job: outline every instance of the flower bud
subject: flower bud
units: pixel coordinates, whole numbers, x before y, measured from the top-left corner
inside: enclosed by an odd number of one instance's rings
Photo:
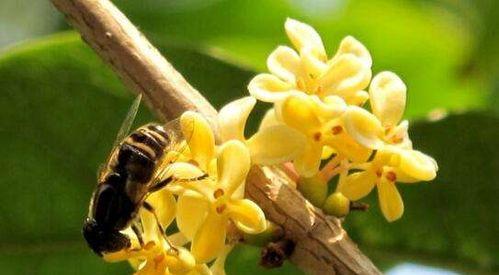
[[[343,217],[347,215],[349,213],[350,209],[350,200],[343,195],[343,194],[339,192],[335,192],[330,195],[325,201],[322,208],[325,213],[338,217]]]
[[[328,190],[328,185],[326,181],[317,176],[311,177],[301,177],[298,182],[298,189],[306,199],[319,208],[323,204],[327,196]]]

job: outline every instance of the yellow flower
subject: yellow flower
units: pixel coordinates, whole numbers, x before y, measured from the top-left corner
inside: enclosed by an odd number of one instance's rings
[[[332,148],[338,154],[354,162],[365,162],[371,153],[371,150],[360,145],[348,135],[344,129],[343,117],[342,113],[346,106],[343,100],[336,96],[331,96],[325,101],[320,101],[314,96],[310,96],[297,94],[290,96],[277,106],[277,117],[287,125],[292,128],[297,130],[304,135],[306,139],[306,143],[301,154],[296,157],[293,162],[296,169],[300,175],[307,177],[313,176],[318,172],[321,160],[323,156],[323,152]]]
[[[369,148],[374,149],[379,149],[388,144],[395,145],[403,148],[412,149],[412,144],[408,135],[408,121],[403,121],[399,124],[405,108],[406,98],[406,87],[402,80],[395,74],[391,72],[382,72],[374,77],[369,89],[370,97],[370,102],[373,114],[364,109],[351,105],[345,113],[345,125],[348,132],[356,141]]]
[[[367,87],[371,77],[371,69],[372,61],[369,53],[365,47],[353,37],[348,36],[343,39],[335,55],[329,61],[319,34],[311,26],[292,19],[287,19],[285,23],[285,30],[290,40],[298,52],[286,46],[280,46],[271,53],[267,61],[267,66],[271,74],[265,73],[257,75],[248,85],[249,92],[258,99],[267,102],[278,102],[290,95],[304,93],[317,96],[321,99],[329,95],[337,95],[343,98],[348,104],[361,105],[368,99],[368,95],[363,89]]]
[[[209,175],[205,179],[192,182],[184,181],[174,182],[166,188],[178,194],[177,213],[176,220],[179,230],[191,241],[191,252],[198,262],[204,263],[210,261],[222,254],[225,243],[227,226],[230,221],[244,232],[253,233],[263,232],[266,226],[264,214],[258,205],[247,199],[243,198],[245,180],[251,165],[250,152],[242,141],[234,139],[225,142],[218,149],[215,145],[213,134],[206,120],[200,115],[194,112],[185,112],[180,119],[180,125],[184,134],[187,138],[188,151],[192,160],[187,163],[177,163],[170,166],[171,173],[187,178],[195,178],[206,173]]]
[[[350,200],[358,200],[368,195],[373,188],[377,185],[379,203],[382,212],[386,219],[391,222],[398,219],[402,216],[404,209],[403,201],[395,185],[396,182],[403,183],[413,183],[421,180],[426,181],[434,179],[438,168],[435,161],[430,157],[418,151],[412,150],[407,150],[393,146],[388,146],[383,149],[376,152],[374,159],[370,162],[358,166],[362,171],[353,173],[347,176],[344,181],[339,184],[338,191],[342,193]]]
[[[146,275],[151,275],[162,274],[166,275],[183,274],[211,274],[208,268],[205,264],[199,264],[188,250],[182,247],[185,242],[181,236],[175,236],[169,237],[170,241],[178,240],[174,247],[168,243],[156,224],[156,220],[153,214],[142,208],[139,214],[143,230],[142,238],[146,244],[142,247],[140,246],[138,240],[130,228],[123,232],[128,235],[132,242],[132,248],[113,253],[105,254],[103,259],[112,262],[128,260],[137,271],[135,274]],[[166,217],[161,215],[162,208],[157,208],[161,223],[163,221],[160,217]],[[162,223],[163,226],[167,225]]]
[[[244,97],[228,104],[221,109],[218,115],[218,120],[219,132],[223,142],[234,139],[244,142],[250,151],[251,159],[254,164],[269,165],[278,164],[293,159],[302,149],[305,141],[302,135],[294,129],[288,127],[282,123],[262,123],[258,131],[247,140],[244,135],[245,126],[250,113],[256,104],[256,100],[252,97]]]

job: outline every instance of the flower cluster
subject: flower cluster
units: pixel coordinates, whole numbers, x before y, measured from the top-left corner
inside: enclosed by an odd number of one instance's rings
[[[414,149],[408,134],[408,122],[402,118],[406,102],[406,86],[398,76],[390,72],[382,72],[372,77],[370,52],[358,41],[350,35],[342,40],[336,53],[329,59],[320,37],[311,26],[288,18],[285,24],[285,30],[295,49],[281,45],[271,53],[267,61],[269,73],[262,73],[253,78],[248,85],[250,96],[233,101],[220,110],[217,121],[221,141],[216,145],[213,133],[207,121],[199,113],[187,112],[180,117],[180,127],[185,139],[185,149],[176,153],[177,162],[165,166],[161,173],[162,178],[174,177],[174,181],[148,197],[147,202],[155,207],[160,224],[165,228],[175,219],[179,232],[167,237],[159,230],[154,217],[147,211],[140,212],[146,245],[139,246],[137,240],[132,240],[135,248],[106,255],[106,259],[112,261],[128,259],[137,269],[137,274],[224,274],[224,261],[233,244],[228,240],[228,227],[232,226],[248,234],[257,234],[266,230],[267,224],[263,212],[257,204],[244,197],[245,181],[251,165],[279,165],[299,175],[298,188],[312,202],[328,213],[342,216],[347,214],[353,202],[367,196],[376,186],[381,210],[387,221],[399,220],[405,207],[395,184],[433,180],[439,167],[432,158]],[[245,134],[245,123],[258,100],[274,104],[264,117],[257,132],[248,138]],[[328,195],[328,183],[337,178],[336,191]]]
[[[319,34],[310,26],[289,18],[285,24],[285,31],[296,49],[280,46],[271,53],[266,63],[270,72],[257,75],[250,83],[248,87],[250,94],[261,101],[273,103],[275,108],[268,113],[264,121],[271,121],[275,125],[284,125],[301,133],[304,143],[303,150],[292,157],[294,168],[303,177],[300,182],[302,190],[309,190],[306,185],[324,185],[338,175],[336,192],[331,195],[331,199],[315,194],[315,203],[330,208],[323,203],[343,201],[358,200],[366,196],[376,185],[378,192],[379,203],[383,214],[388,221],[393,221],[401,217],[404,208],[401,197],[396,187],[396,183],[413,183],[419,181],[428,181],[434,179],[438,168],[436,162],[430,157],[414,149],[408,134],[408,120],[401,121],[406,102],[406,85],[396,74],[387,71],[378,73],[371,79],[372,74],[371,70],[372,60],[369,51],[355,38],[348,36],[342,40],[336,53],[329,59]],[[279,147],[287,147],[293,136],[280,140]],[[338,195],[345,196],[347,200],[338,200]],[[362,107],[369,102],[370,110]]]

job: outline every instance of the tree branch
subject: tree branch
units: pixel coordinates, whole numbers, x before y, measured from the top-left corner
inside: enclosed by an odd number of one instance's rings
[[[109,0],[52,0],[53,4],[66,15],[67,20],[80,32],[83,39],[106,61],[128,86],[138,93],[142,93],[149,106],[164,120],[176,118],[187,110],[195,110],[206,116],[212,123],[216,133],[215,117],[217,112],[202,95],[196,90],[174,69],[123,14]],[[258,204],[264,211],[268,219],[283,228],[285,238],[292,240],[296,244],[290,260],[305,272],[312,274],[381,274],[366,256],[362,254],[343,229],[339,219],[327,216],[319,209],[311,205],[293,186],[292,180],[284,173],[276,168],[261,168],[254,165],[248,177],[246,195]]]

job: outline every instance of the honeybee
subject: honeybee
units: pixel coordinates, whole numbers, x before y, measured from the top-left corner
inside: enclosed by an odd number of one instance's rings
[[[137,112],[140,104],[141,96],[139,95],[132,105],[121,127],[116,139],[115,144],[107,161],[99,172],[97,185],[91,197],[88,216],[85,220],[83,227],[83,235],[91,249],[100,256],[104,253],[114,252],[131,247],[131,242],[128,236],[119,232],[130,227],[136,235],[140,244],[144,245],[141,235],[141,228],[138,213],[142,206],[156,217],[158,227],[163,233],[165,232],[158,220],[153,207],[145,201],[149,194],[159,190],[175,179],[171,176],[163,180],[158,175],[163,173],[166,168],[164,164],[173,163],[174,159],[164,161],[169,152],[179,149],[182,139],[178,126],[178,120],[172,121],[165,125],[155,124],[148,124],[139,128],[127,136]]]

